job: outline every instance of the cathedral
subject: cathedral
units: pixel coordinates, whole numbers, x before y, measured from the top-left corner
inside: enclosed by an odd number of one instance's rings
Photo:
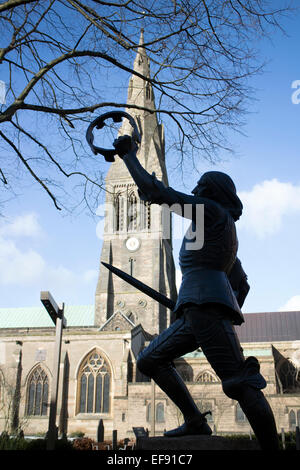
[[[136,186],[123,162],[118,158],[110,165],[106,178],[106,206],[113,209],[106,212],[101,255],[99,261],[99,275],[93,305],[64,307],[67,326],[63,329],[56,423],[60,434],[73,435],[81,433],[96,440],[99,421],[103,421],[106,440],[111,438],[113,429],[118,431],[118,439],[134,437],[133,427],[147,427],[153,435],[162,435],[163,431],[179,426],[182,418],[180,412],[164,393],[137,370],[136,361],[138,354],[155,336],[168,327],[172,319],[170,310],[111,273],[100,262],[110,263],[175,301],[177,296],[169,216],[161,205],[142,203]],[[51,391],[54,386],[53,365],[55,350],[55,329],[42,306],[37,308],[0,309],[0,432],[14,428],[22,429],[26,435],[41,435],[48,430]],[[236,328],[245,356],[257,356],[267,383],[265,394],[274,412],[278,432],[293,430],[300,420],[300,311],[244,314],[245,323]],[[184,379],[201,411],[211,410],[208,421],[216,434],[249,434],[251,428],[238,404],[224,395],[220,381],[209,365],[200,349],[176,359],[175,366]],[[127,109],[135,119],[142,137],[137,157],[146,170],[168,185],[165,157],[164,129],[155,112],[154,94],[150,84],[133,74],[129,82],[127,103],[137,105],[138,109]],[[133,69],[150,78],[150,64],[144,48],[142,34]],[[120,135],[128,133],[128,122],[124,120],[119,131]]]

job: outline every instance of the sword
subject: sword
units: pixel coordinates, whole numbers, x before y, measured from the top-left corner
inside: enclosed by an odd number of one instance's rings
[[[158,302],[173,311],[176,303],[162,294],[135,278],[121,270],[115,267],[110,264],[103,262],[101,262],[104,266],[119,277],[126,281],[128,283]]]

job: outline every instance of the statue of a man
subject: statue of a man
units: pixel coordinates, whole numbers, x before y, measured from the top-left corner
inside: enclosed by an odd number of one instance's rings
[[[181,411],[184,417],[184,423],[176,429],[165,432],[165,436],[171,437],[200,434],[212,434],[204,415],[200,412],[184,382],[173,365],[173,360],[195,350],[200,347],[215,372],[221,381],[224,393],[229,397],[238,401],[250,424],[263,450],[278,450],[278,437],[273,413],[261,389],[265,388],[266,383],[260,372],[260,366],[255,356],[245,359],[233,325],[242,323],[243,319],[240,308],[247,293],[247,285],[246,276],[237,257],[238,242],[235,225],[242,213],[243,206],[236,193],[235,185],[229,176],[220,172],[213,171],[203,174],[190,195],[179,192],[157,180],[154,174],[150,175],[141,165],[136,156],[136,146],[129,136],[121,136],[113,143],[118,153],[123,160],[138,187],[141,199],[158,204],[167,204],[172,208],[179,204],[182,208],[182,215],[190,214],[192,232],[196,233],[196,209],[199,204],[204,205],[204,244],[198,249],[190,249],[191,238],[184,237],[179,257],[180,266],[182,271],[182,280],[175,309],[176,320],[149,344],[138,356],[137,366],[142,373],[153,379]],[[228,282],[234,270],[233,283]],[[192,210],[184,210],[187,204]]]

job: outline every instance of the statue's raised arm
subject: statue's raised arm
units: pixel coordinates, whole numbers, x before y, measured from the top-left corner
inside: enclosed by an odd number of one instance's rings
[[[246,275],[237,256],[238,242],[235,224],[242,214],[243,206],[237,194],[235,185],[230,177],[222,172],[212,171],[204,173],[190,195],[184,194],[166,186],[142,167],[136,155],[136,146],[129,136],[122,136],[113,143],[118,154],[123,160],[139,189],[140,197],[152,203],[169,204],[170,208],[176,204],[183,208],[181,215],[190,214],[191,224],[183,239],[179,255],[179,264],[183,275],[176,304],[173,311],[177,319],[138,354],[137,367],[143,374],[153,379],[182,412],[185,422],[176,429],[164,432],[166,437],[178,437],[188,435],[208,435],[212,433],[204,414],[200,412],[187,387],[173,365],[174,359],[200,348],[216,374],[221,380],[224,393],[230,398],[238,401],[250,424],[263,450],[278,450],[278,439],[275,420],[271,409],[262,391],[266,386],[266,381],[261,374],[258,360],[252,356],[245,358],[233,325],[241,325],[244,320],[241,309],[249,289]],[[189,233],[197,233],[198,224],[203,224],[203,243],[188,243]],[[195,211],[184,211],[185,205],[190,205],[193,209],[200,205],[204,206],[204,217],[199,220],[194,216]]]

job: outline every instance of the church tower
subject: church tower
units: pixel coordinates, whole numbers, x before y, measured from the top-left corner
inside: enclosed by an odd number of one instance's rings
[[[112,163],[106,177],[106,209],[101,260],[121,269],[170,298],[176,300],[175,270],[172,249],[170,216],[165,208],[155,204],[151,205],[140,200],[135,183],[122,160],[116,156],[116,161]],[[110,272],[101,263],[95,298],[95,324],[103,329],[118,329],[123,330],[141,324],[146,331],[152,334],[159,333],[170,324],[170,311]],[[157,178],[168,185],[168,181],[165,163],[165,149],[163,124],[158,123],[156,112],[150,113],[142,108],[146,108],[155,111],[155,103],[153,90],[150,83],[133,74],[129,82],[127,104],[135,104],[142,109],[127,108],[126,111],[133,116],[138,126],[142,138],[137,155],[143,167],[150,173],[155,172]],[[149,59],[143,47],[144,39],[142,30],[134,67],[135,71],[150,78],[150,68]],[[124,119],[118,135],[130,134],[132,130],[128,120]]]

